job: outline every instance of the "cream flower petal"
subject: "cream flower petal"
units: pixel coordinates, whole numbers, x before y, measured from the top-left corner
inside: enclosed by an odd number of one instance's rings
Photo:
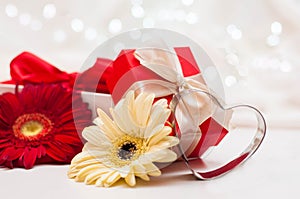
[[[178,138],[176,137],[170,136],[168,136],[162,139],[157,143],[149,148],[149,151],[155,151],[168,148],[172,147],[178,144],[179,142]]]
[[[125,178],[125,182],[130,186],[135,186],[136,185],[136,181],[134,173],[130,172]]]
[[[131,170],[130,165],[126,165],[120,168],[118,168],[118,172],[119,172],[122,178],[124,178],[129,174],[130,170]]]
[[[136,176],[146,181],[149,181],[150,179],[147,173],[149,172],[147,170],[140,158],[134,162],[133,167],[135,175]],[[147,163],[151,163],[153,162],[149,162]]]
[[[103,169],[104,171],[108,169],[106,168],[101,167],[101,165],[97,164],[92,164],[94,165],[90,165],[85,167],[78,172],[76,178],[75,176],[75,181],[79,182],[83,182],[87,176],[88,175],[96,170]]]
[[[115,171],[112,175],[109,176],[109,177],[104,184],[105,187],[109,187],[110,186],[119,180],[121,177],[119,173]]]
[[[111,170],[110,171],[102,175],[101,176],[97,181],[96,179],[96,186],[100,186],[109,187],[121,178],[120,174],[118,172]]]
[[[104,129],[102,130],[106,132],[102,134],[106,134],[105,135],[107,134],[105,133],[110,134],[114,133],[113,134],[118,137],[118,136],[122,136],[124,134],[112,120],[106,114],[102,109],[97,109],[98,117],[95,118],[93,122],[101,129]],[[99,118],[99,112],[101,112],[101,116]],[[103,118],[105,119],[100,119]]]
[[[72,161],[70,166],[69,173],[70,175],[75,173],[80,170],[86,167],[87,166],[92,165],[104,166],[102,163],[100,165],[101,160],[105,158],[101,158],[101,156],[104,157],[108,156],[106,151],[100,151],[102,152],[96,151],[91,152],[82,152],[76,155]],[[94,161],[94,163],[90,163],[92,162],[93,159]],[[85,165],[83,166],[81,168],[81,165]],[[89,165],[86,165],[87,164]]]
[[[167,100],[165,99],[161,99],[159,100],[153,104],[151,114],[154,114],[156,112],[170,112],[171,110],[167,108],[168,104],[167,106]],[[167,118],[166,118],[161,122],[165,122]]]
[[[144,154],[140,156],[139,159],[138,159],[141,164],[144,165],[151,163],[152,163],[152,159],[148,156],[146,155],[148,154]]]
[[[108,172],[109,171],[106,167],[106,169],[100,169],[96,170],[93,172],[87,175],[84,181],[84,183],[89,185],[94,184],[95,184],[98,179],[104,174]]]
[[[107,179],[116,172],[112,170],[107,170],[109,171],[102,175],[101,176],[96,182],[95,185],[98,186],[103,186],[107,187],[109,186],[107,182],[106,184]]]
[[[88,151],[82,151],[82,152],[78,154],[73,158],[71,162],[71,166],[79,163],[90,159],[96,157],[93,155]],[[102,151],[99,153],[103,153]]]
[[[84,129],[82,133],[83,137],[90,143],[97,146],[98,145],[102,145],[103,142],[108,143],[110,143],[106,136],[103,134],[97,126],[91,126],[84,128]]]
[[[161,171],[152,163],[150,163],[143,166],[146,168],[147,172],[148,175],[153,176],[159,176],[161,175]]]
[[[98,116],[99,118],[93,121],[100,127],[100,128],[110,140],[113,140],[123,135],[123,133],[107,115],[104,111],[98,108],[97,110]]]
[[[164,150],[160,150],[153,152],[146,153],[145,155],[149,156],[152,160],[154,162],[172,162],[176,160],[177,158],[177,154],[174,152],[168,149],[162,149]]]
[[[172,131],[171,127],[167,126],[164,126],[162,130],[159,132],[155,134],[151,137],[147,140],[149,141],[147,141],[149,146],[152,146],[156,144],[171,133]]]
[[[163,111],[158,110],[156,111],[155,109],[151,115],[151,119],[156,122],[156,125],[163,124],[166,122],[170,115],[171,111],[171,110],[168,109]]]
[[[165,99],[161,99],[157,101],[153,104],[153,107],[155,107],[159,106],[165,109],[168,109],[168,101]]]
[[[101,163],[96,159],[92,158],[81,162],[77,164],[74,164],[70,166],[70,170],[79,170],[87,166]]]
[[[109,148],[113,146],[111,143],[112,142],[104,142],[100,145],[95,145],[88,142],[84,145],[84,146],[82,150],[85,151],[105,151]]]
[[[170,113],[166,99],[159,100],[153,104],[155,94],[142,93],[135,97],[134,91],[130,91],[115,107],[110,110],[113,120],[102,110],[98,108],[98,116],[93,122],[98,126],[87,127],[82,134],[87,141],[84,146],[82,152],[75,156],[71,163],[68,176],[78,181],[99,186],[109,187],[122,178],[130,186],[136,185],[136,176],[146,181],[150,180],[149,176],[161,176],[161,172],[153,162],[173,162],[178,156],[168,148],[177,145],[179,141],[177,137],[168,136],[171,132],[171,127],[165,125]]]
[[[138,163],[138,161],[136,161],[133,165],[132,163],[132,167],[135,174],[146,174],[146,170],[144,166]]]
[[[105,124],[102,120],[101,118],[100,120],[99,113],[98,112],[101,111],[102,111],[106,114],[102,109],[98,108],[97,107],[97,111],[98,117],[96,117],[93,121],[93,123],[99,127],[99,128],[103,128],[101,127]],[[112,123],[114,122],[109,118],[111,121],[108,121]]]
[[[109,151],[104,150],[106,151],[92,150],[88,150],[89,155],[93,158],[98,160],[102,160],[107,158],[110,154]]]
[[[135,92],[132,91],[128,92],[125,99],[121,99],[114,109],[110,109],[110,112],[115,122],[122,131],[127,133],[128,132],[135,132],[137,129],[136,124],[133,120],[132,113],[131,113],[134,108],[134,93]]]
[[[171,111],[163,106],[167,101],[165,99],[161,99],[154,104],[152,108],[149,120],[149,123],[145,130],[144,137],[150,137],[154,133],[156,133],[152,131],[158,126],[165,123],[169,117],[171,112]]]
[[[135,126],[133,122],[132,121],[131,117],[128,113],[124,112],[123,113],[119,112],[119,113],[115,110],[111,108],[110,111],[111,114],[114,120],[120,129],[124,132],[129,135],[134,135],[135,130]]]
[[[135,111],[135,118],[138,126],[142,128],[144,128],[147,124],[150,113],[155,96],[156,95],[152,94],[149,95],[145,93],[142,93],[136,98],[135,103],[136,104]]]
[[[146,138],[152,137],[150,136],[153,135],[159,132],[163,129],[165,125],[164,124],[160,124],[156,126],[153,126],[152,130],[151,128],[148,128],[146,129],[143,137]],[[150,124],[151,126],[151,121]]]
[[[150,181],[150,179],[148,175],[146,174],[139,173],[135,174],[135,175],[145,181]]]

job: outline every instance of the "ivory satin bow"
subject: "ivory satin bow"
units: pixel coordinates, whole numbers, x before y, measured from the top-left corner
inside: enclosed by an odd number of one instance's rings
[[[205,92],[209,92],[207,87],[202,81],[201,73],[190,77],[184,77],[182,71],[180,63],[175,53],[168,51],[160,49],[144,48],[146,49],[138,49],[134,52],[135,58],[139,60],[140,64],[152,71],[162,78],[164,80],[148,80],[137,82],[138,86],[134,85],[132,87],[138,87],[144,90],[143,91],[156,93],[159,97],[162,96],[167,96],[171,94],[179,94],[183,91],[190,90],[200,90]],[[192,120],[197,126],[203,122],[210,117],[211,117],[214,111],[214,105],[209,97],[203,93],[194,93],[183,98],[182,99],[182,103],[184,103],[190,117],[193,117]]]

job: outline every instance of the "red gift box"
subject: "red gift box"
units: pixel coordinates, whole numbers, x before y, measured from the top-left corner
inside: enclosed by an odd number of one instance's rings
[[[112,96],[114,102],[117,103],[122,97],[130,88],[134,83],[145,80],[149,80],[154,79],[161,80],[162,78],[155,73],[143,66],[139,62],[134,55],[135,49],[129,49],[127,50],[122,50],[118,56],[111,65],[112,69],[110,75],[108,75],[107,84],[108,89]],[[199,157],[210,147],[218,145],[219,143],[229,131],[221,125],[214,119],[210,117],[199,126],[201,133],[201,139],[199,135],[194,138],[199,140],[189,140],[189,142],[193,143],[187,152],[187,156],[192,157]],[[182,71],[184,77],[192,76],[201,73],[199,68],[189,47],[176,47],[174,49],[180,63]],[[169,95],[164,97],[170,102],[173,96]],[[178,132],[180,135],[180,130],[178,127]]]

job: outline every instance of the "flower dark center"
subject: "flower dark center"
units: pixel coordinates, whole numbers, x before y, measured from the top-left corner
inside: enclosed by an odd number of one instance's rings
[[[134,155],[137,149],[136,143],[128,141],[124,142],[119,148],[118,153],[119,158],[123,160],[130,160]]]
[[[129,164],[137,159],[143,154],[145,153],[146,149],[145,141],[143,138],[128,136],[130,135],[124,135],[124,136],[118,138],[118,139],[114,140],[112,148],[110,149],[110,153],[109,158],[110,162],[113,166],[114,167],[122,167]]]
[[[31,114],[25,114],[18,117],[13,126],[13,131],[16,137],[23,139],[29,139],[29,140],[41,138],[39,137],[44,136],[47,134],[52,130],[53,126],[53,125],[50,119],[48,119],[45,115],[38,113],[33,113]]]

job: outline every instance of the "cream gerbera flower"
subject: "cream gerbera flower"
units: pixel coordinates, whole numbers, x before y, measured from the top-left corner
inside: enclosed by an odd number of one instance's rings
[[[98,116],[94,121],[97,126],[92,126],[88,127],[83,130],[83,136],[87,141],[82,152],[75,156],[71,163],[68,176],[79,182],[84,182],[87,184],[94,184],[101,186],[109,187],[123,177],[126,183],[133,187],[136,183],[136,176],[149,182],[149,176],[158,176],[162,173],[153,162],[171,162],[177,159],[177,155],[172,151],[169,148],[178,144],[179,142],[178,138],[169,135],[172,130],[170,126],[164,126],[170,114],[170,110],[168,107],[167,100],[161,99],[153,104],[155,95],[151,94],[142,93],[135,97],[134,91],[129,91],[125,98],[118,103],[115,108],[110,110],[113,121],[100,109],[98,109]]]

